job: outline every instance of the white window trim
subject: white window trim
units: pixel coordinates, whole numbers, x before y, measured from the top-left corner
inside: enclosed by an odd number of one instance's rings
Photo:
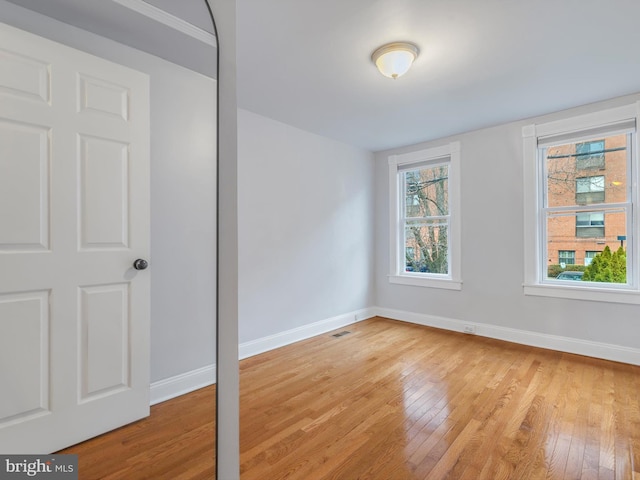
[[[388,277],[390,283],[396,284],[455,290],[462,290],[461,265],[461,226],[460,203],[460,142],[452,142],[446,145],[389,157],[389,203],[390,273]],[[401,262],[400,247],[404,250],[399,234],[400,208],[398,166],[427,161],[434,161],[447,157],[449,165],[448,188],[448,196],[450,215],[449,247],[450,271],[448,275],[404,272],[404,262]]]
[[[543,282],[543,275],[540,257],[542,253],[540,233],[539,204],[539,183],[538,138],[552,135],[569,134],[573,132],[579,132],[628,120],[635,119],[637,129],[640,128],[640,101],[634,104],[541,124],[526,125],[522,128],[524,156],[524,279],[523,288],[526,295],[617,303],[640,304],[640,268],[637,263],[640,256],[640,234],[635,233],[627,248],[631,253],[635,263],[630,286],[619,286],[607,284],[600,286],[579,286],[574,284],[555,284],[551,281]],[[636,132],[632,146],[636,164],[632,166],[629,181],[634,185],[632,203],[633,207],[629,214],[637,230],[640,225],[639,171],[640,167],[638,136]]]

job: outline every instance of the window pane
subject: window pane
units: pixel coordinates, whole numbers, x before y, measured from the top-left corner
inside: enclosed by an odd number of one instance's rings
[[[406,259],[405,271],[438,274],[448,274],[448,226],[446,222],[438,221],[414,221],[412,222],[407,222],[405,230],[405,245]],[[412,253],[411,257],[408,252]]]
[[[448,197],[448,165],[437,165],[439,166],[426,167],[410,171],[404,172],[405,194],[405,213],[406,217],[420,217],[441,216],[449,214]]]
[[[608,203],[621,203],[627,201],[627,135],[615,135],[599,141],[567,144],[544,149],[547,178],[547,207]]]
[[[605,164],[604,152],[605,148],[605,140],[598,140],[600,141],[595,141],[576,144],[576,165],[577,169],[582,170],[597,169],[604,168]]]
[[[608,247],[611,252],[615,252],[622,244],[625,251],[627,242],[626,231],[626,212],[617,212],[597,211],[595,212],[577,212],[566,214],[548,214],[547,219],[547,278],[555,278],[559,271],[552,266],[564,264],[589,265],[597,255]]]

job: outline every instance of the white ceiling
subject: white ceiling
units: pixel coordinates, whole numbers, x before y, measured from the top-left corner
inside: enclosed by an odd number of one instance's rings
[[[375,151],[414,143],[640,91],[640,0],[238,0],[238,87],[240,106],[292,125]],[[418,45],[422,53],[406,76],[393,80],[378,74],[369,56],[381,44],[405,39]]]
[[[640,91],[640,55],[639,0],[237,0],[238,103],[240,107],[303,129],[374,151],[415,143]],[[98,14],[91,21],[106,20],[95,30],[104,35],[114,30],[124,40],[134,17],[130,11],[116,22],[102,11],[110,4],[117,11],[118,4],[102,0],[10,0],[68,21],[78,25],[78,16],[69,12],[74,4],[86,13],[88,3]],[[381,44],[405,39],[419,45],[421,54],[408,74],[395,81],[379,75],[369,56]],[[205,30],[212,31],[199,0],[145,0]],[[166,35],[150,38],[143,50],[155,49],[160,57],[163,49],[176,50],[175,38]],[[197,39],[191,49],[180,45],[177,61],[198,70],[193,56],[198,52]],[[149,28],[142,22],[138,36]]]

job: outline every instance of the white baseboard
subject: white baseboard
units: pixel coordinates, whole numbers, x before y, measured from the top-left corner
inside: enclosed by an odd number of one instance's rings
[[[150,387],[150,405],[154,405],[176,397],[216,383],[216,366],[213,364],[204,367],[152,383]]]
[[[252,341],[244,343],[239,346],[240,354],[240,359],[245,358],[277,348],[370,318],[376,315],[374,308],[366,308],[327,319]],[[212,364],[201,368],[152,383],[150,387],[150,405],[154,405],[216,383],[216,365]]]
[[[239,358],[243,359],[352,324],[376,316],[463,333],[467,326],[474,327],[476,335],[542,348],[599,358],[640,366],[640,349],[516,329],[480,323],[469,322],[443,317],[380,307],[370,307],[323,320],[239,345]],[[210,365],[153,383],[150,388],[150,404],[154,405],[170,399],[216,383],[216,365]]]
[[[287,345],[339,328],[370,318],[376,315],[375,308],[367,308],[340,315],[313,323],[248,342],[243,343],[239,345],[239,355],[240,359],[246,358]]]
[[[458,332],[464,332],[465,326],[473,326],[477,335],[526,345],[620,362],[635,365],[640,365],[640,349],[590,341],[498,326],[481,323],[465,322],[459,320],[380,307],[375,307],[371,309],[377,316]]]

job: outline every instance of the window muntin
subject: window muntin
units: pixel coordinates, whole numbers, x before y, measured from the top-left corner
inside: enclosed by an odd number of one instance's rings
[[[445,145],[389,157],[390,229],[390,269],[389,282],[398,284],[460,290],[462,285],[460,271],[460,180],[459,174],[460,156],[460,145],[458,141]]]

